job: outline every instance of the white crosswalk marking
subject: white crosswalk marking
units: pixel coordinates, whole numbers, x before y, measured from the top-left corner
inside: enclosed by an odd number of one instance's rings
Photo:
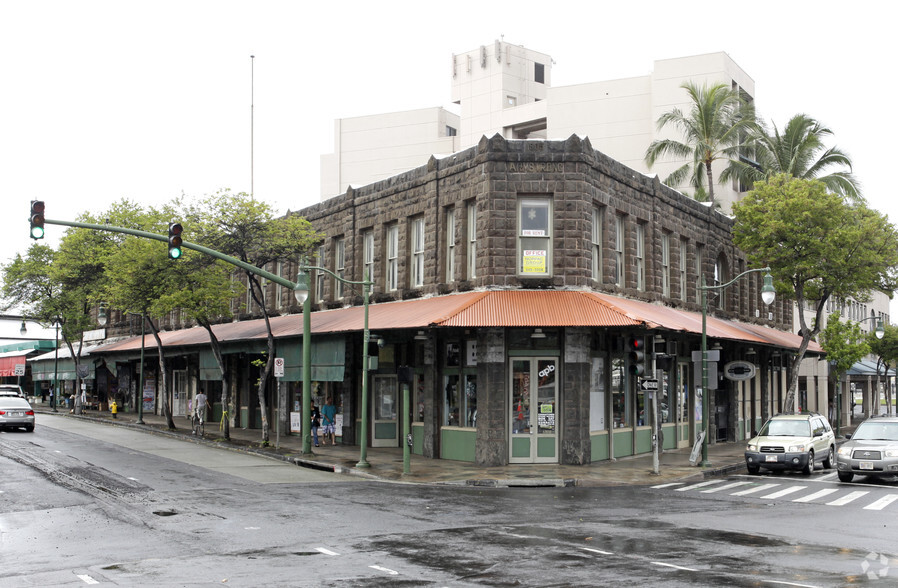
[[[856,491],[848,494],[842,497],[831,502],[827,503],[827,505],[832,506],[842,506],[851,502],[869,493],[870,492],[864,491]]]
[[[762,485],[752,488],[730,494],[733,496],[743,496],[754,493],[768,490],[779,486],[779,484],[762,484]]]
[[[650,487],[653,489],[661,489],[669,487],[678,486],[684,484],[680,482],[671,482],[673,483],[668,483],[652,486]]]
[[[838,491],[838,489],[824,489],[800,498],[798,498],[793,500],[793,502],[800,502],[804,503],[819,499],[829,495]]]
[[[786,488],[770,494],[766,495],[761,498],[765,499],[775,499],[808,488],[805,486],[791,486]]]
[[[707,481],[687,486],[682,488],[678,488],[674,491],[683,492],[720,483],[720,480],[714,480],[710,481]]]
[[[864,507],[864,509],[871,510],[881,510],[896,500],[898,500],[898,494],[890,494],[883,497],[867,506]]]
[[[745,485],[753,483],[746,481],[741,481],[728,484],[722,486],[700,491],[703,493],[713,493],[726,490]]]

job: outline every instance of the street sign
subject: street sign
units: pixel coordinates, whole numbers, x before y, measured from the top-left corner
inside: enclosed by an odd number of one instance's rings
[[[725,364],[724,369],[724,377],[733,381],[739,381],[752,379],[756,373],[756,366],[750,362],[746,361],[738,360]]]
[[[14,367],[14,376],[24,376],[26,371],[26,365],[24,364],[15,364]]]
[[[711,350],[706,350],[707,360],[711,362],[720,361],[720,349],[713,349]],[[701,349],[697,351],[692,351],[692,361],[697,362],[702,362],[702,356]]]
[[[641,383],[641,387],[643,391],[658,391],[658,379],[642,379],[640,383]]]
[[[277,356],[274,360],[274,377],[279,378],[284,377],[285,373],[285,359]]]

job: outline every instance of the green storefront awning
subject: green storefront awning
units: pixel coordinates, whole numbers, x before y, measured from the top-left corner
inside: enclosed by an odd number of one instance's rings
[[[312,379],[318,381],[342,381],[344,377],[346,356],[345,337],[341,336],[313,337],[312,350]],[[285,373],[281,380],[285,381],[298,382],[302,380],[302,341],[277,341],[277,356],[285,359]],[[208,381],[220,380],[221,376],[219,368],[211,349],[202,349],[199,354],[199,365],[200,379]],[[222,353],[233,353],[234,349],[229,348]]]
[[[60,358],[57,365],[55,360],[43,360],[31,362],[32,380],[38,380],[53,381],[54,379],[65,380],[75,380],[76,376],[75,361],[69,358]],[[82,379],[95,379],[95,368],[93,360],[89,356],[81,359],[80,365]]]

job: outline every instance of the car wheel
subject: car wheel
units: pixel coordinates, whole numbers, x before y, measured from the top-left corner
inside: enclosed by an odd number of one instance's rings
[[[813,450],[809,451],[809,452],[807,465],[803,468],[802,473],[808,476],[813,471],[814,467],[814,454]]]
[[[747,465],[747,470],[750,475],[758,475],[760,471],[760,467],[755,465]]]
[[[33,432],[34,430],[34,426],[32,425],[30,426],[26,426],[25,428],[26,432]]]
[[[828,450],[827,454],[823,461],[823,467],[826,469],[830,469],[833,467],[833,463],[834,447],[830,446]]]
[[[838,477],[840,481],[845,482],[850,482],[853,480],[854,474],[851,472],[843,471],[839,471],[838,473]]]

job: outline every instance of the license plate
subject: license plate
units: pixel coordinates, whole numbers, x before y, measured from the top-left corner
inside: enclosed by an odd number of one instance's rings
[[[778,460],[777,456],[775,455],[769,455],[765,457],[765,461],[768,462],[777,462]]]
[[[869,461],[861,461],[858,466],[860,470],[873,470],[874,468],[873,462]]]
[[[9,413],[11,417],[22,417],[24,416],[24,412],[20,411],[12,411]]]

